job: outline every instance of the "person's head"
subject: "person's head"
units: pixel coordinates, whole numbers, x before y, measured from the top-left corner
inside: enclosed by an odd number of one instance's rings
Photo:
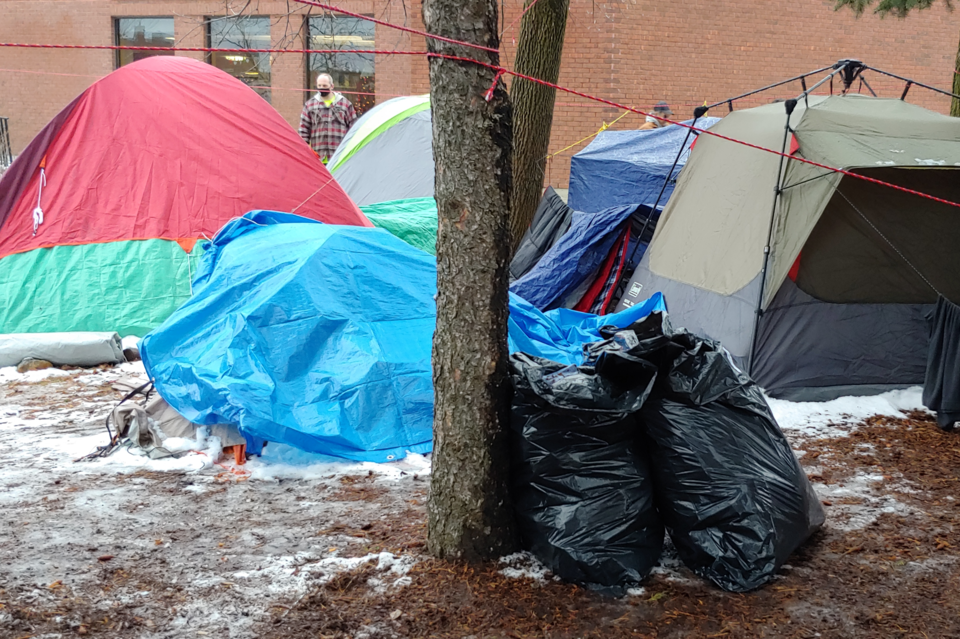
[[[673,114],[672,110],[666,102],[662,101],[655,105],[653,110],[655,115],[665,118],[672,118]]]
[[[318,75],[316,82],[316,86],[319,93],[324,97],[328,95],[333,91],[334,87],[332,76],[326,73],[322,73]]]

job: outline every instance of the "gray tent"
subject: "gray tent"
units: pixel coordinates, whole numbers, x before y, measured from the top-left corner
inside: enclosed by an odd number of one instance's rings
[[[663,292],[674,322],[720,341],[769,393],[784,397],[814,399],[923,383],[928,340],[928,316],[940,294],[954,301],[960,299],[960,209],[885,186],[785,159],[778,188],[779,156],[707,135],[701,135],[659,224],[650,247],[628,285],[620,309],[657,291]],[[960,203],[960,121],[899,100],[850,95],[802,99],[789,119],[792,132],[787,151],[804,158]],[[772,104],[729,114],[710,131],[777,151],[784,145],[786,117],[784,104]]]
[[[432,152],[432,126],[429,95],[394,98],[381,103],[360,117],[350,129],[328,164],[328,168],[339,184],[359,206],[404,199],[434,197],[434,164]]]

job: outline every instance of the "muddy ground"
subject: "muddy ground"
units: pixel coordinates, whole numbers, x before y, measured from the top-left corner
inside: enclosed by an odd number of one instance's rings
[[[960,494],[960,436],[939,431],[928,414],[914,413],[903,419],[877,416],[862,423],[838,424],[828,438],[788,433],[826,506],[828,525],[791,559],[775,582],[752,594],[727,594],[693,576],[670,551],[639,594],[609,600],[537,573],[528,560],[517,560],[533,577],[512,577],[507,565],[465,566],[429,559],[423,549],[428,478],[414,472],[364,473],[349,469],[307,479],[264,479],[231,472],[231,465],[169,467],[74,463],[71,457],[106,441],[102,418],[120,395],[110,384],[130,370],[105,369],[52,377],[0,378],[0,638],[108,637],[326,637],[366,639],[394,637],[515,638],[634,637],[960,637]]]

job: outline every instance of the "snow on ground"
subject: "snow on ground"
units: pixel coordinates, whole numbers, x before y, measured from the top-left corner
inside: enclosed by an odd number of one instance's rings
[[[780,427],[789,436],[825,438],[846,435],[865,419],[877,415],[903,418],[908,410],[926,410],[921,402],[922,387],[912,387],[907,389],[890,391],[876,396],[860,397],[843,397],[827,402],[794,402],[769,398],[767,400]]]
[[[145,619],[166,618],[163,632],[144,631],[143,636],[177,637],[205,633],[245,639],[252,636],[273,606],[291,606],[313,588],[341,573],[370,563],[375,570],[367,585],[380,592],[404,586],[417,555],[378,550],[361,531],[398,525],[413,503],[422,508],[426,484],[416,479],[430,476],[430,457],[413,454],[389,464],[343,462],[272,443],[237,476],[228,460],[215,467],[209,457],[192,452],[178,458],[151,460],[126,449],[93,461],[73,462],[108,442],[103,420],[123,394],[110,388],[120,378],[147,379],[139,361],[101,370],[46,370],[20,374],[11,368],[0,368],[0,509],[14,515],[0,519],[0,583],[10,584],[18,601],[42,603],[51,597],[50,583],[93,594],[106,615],[122,608]],[[780,425],[804,463],[803,441],[849,435],[863,419],[876,415],[903,417],[905,411],[922,409],[919,387],[866,398],[848,397],[818,404],[768,400]],[[827,525],[844,532],[866,527],[884,513],[909,513],[909,508],[882,490],[891,480],[877,474],[861,473],[835,483],[813,482],[822,500],[830,502]],[[544,583],[553,576],[528,552],[501,558],[502,575]],[[654,575],[679,584],[696,581],[668,544]],[[383,489],[372,499],[341,495],[342,481],[359,477]],[[816,460],[809,460],[804,470],[817,474]],[[202,442],[183,441],[180,448],[202,447]]]
[[[417,555],[378,550],[368,530],[388,539],[392,528],[407,521],[412,504],[422,504],[427,484],[415,477],[429,475],[429,458],[418,455],[384,465],[335,462],[270,445],[264,458],[252,460],[239,475],[230,460],[212,467],[208,456],[191,453],[179,458],[151,460],[123,449],[104,459],[73,462],[109,441],[103,421],[123,394],[111,387],[120,378],[146,379],[140,362],[99,370],[49,370],[20,374],[13,369],[0,369],[0,508],[10,516],[0,518],[0,593],[8,604],[36,610],[59,610],[61,590],[99,610],[98,618],[141,620],[140,634],[118,633],[114,636],[179,637],[207,634],[244,639],[258,636],[257,625],[268,619],[273,606],[291,606],[310,589],[344,571],[370,562],[374,574],[368,585],[383,591],[403,586]],[[60,622],[66,637],[74,635],[81,622],[66,614]],[[368,493],[343,491],[362,482],[372,488]],[[30,636],[29,628],[13,628],[14,636]]]
[[[527,578],[541,584],[547,583],[548,578],[552,578],[551,571],[529,552],[524,551],[505,556],[499,559],[499,563],[505,566],[499,572],[509,578],[516,579]]]

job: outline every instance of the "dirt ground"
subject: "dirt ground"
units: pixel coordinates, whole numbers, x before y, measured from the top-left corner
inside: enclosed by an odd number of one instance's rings
[[[105,442],[102,418],[120,395],[109,385],[125,371],[108,369],[26,381],[0,378],[0,614],[1,638],[110,637],[320,637],[364,639],[403,637],[491,638],[658,637],[960,637],[960,515],[957,504],[960,475],[960,435],[941,432],[926,413],[911,413],[907,418],[875,417],[861,423],[839,424],[828,438],[787,432],[825,504],[829,523],[793,557],[775,582],[752,594],[728,594],[690,574],[670,550],[642,589],[623,599],[607,599],[539,573],[528,557],[476,567],[432,560],[424,553],[426,478],[416,473],[362,473],[355,468],[299,480],[239,475],[225,467],[137,468],[71,462],[74,453]],[[510,567],[525,569],[529,577],[517,577]]]

